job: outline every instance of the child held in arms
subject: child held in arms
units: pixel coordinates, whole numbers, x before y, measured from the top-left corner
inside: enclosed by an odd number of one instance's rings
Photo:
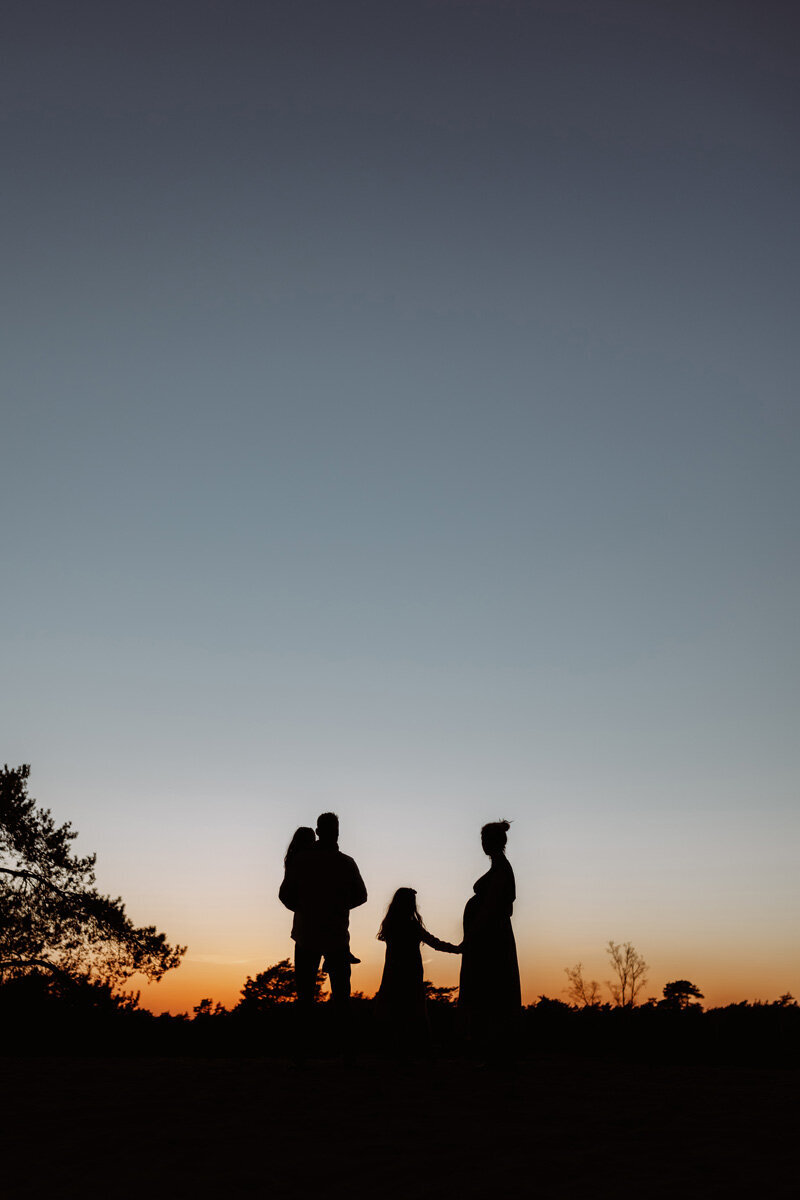
[[[293,835],[286,852],[284,862],[287,871],[293,860],[299,855],[312,851],[317,844],[315,832],[311,827],[299,827]],[[359,964],[361,960],[349,952],[349,961],[353,964]],[[296,917],[292,929],[292,937],[294,940],[296,933]],[[323,963],[323,969],[327,970],[327,966]]]

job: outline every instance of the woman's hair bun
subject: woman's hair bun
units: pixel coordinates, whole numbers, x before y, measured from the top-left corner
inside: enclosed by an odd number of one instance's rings
[[[495,848],[502,850],[506,844],[506,836],[511,824],[506,820],[499,820],[484,825],[481,830],[482,837],[485,845],[490,845]]]

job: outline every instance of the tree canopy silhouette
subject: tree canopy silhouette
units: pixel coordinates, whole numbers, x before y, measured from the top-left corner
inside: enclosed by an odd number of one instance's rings
[[[256,1014],[293,1001],[295,997],[295,973],[289,959],[283,959],[253,977],[248,976],[241,990],[241,998],[235,1010],[246,1014]],[[322,971],[317,971],[313,1000],[321,999],[321,988],[325,977]]]
[[[456,1003],[455,994],[457,990],[457,986],[436,986],[430,981],[424,978],[423,983],[423,987],[426,1000],[449,1005],[454,1007]]]
[[[26,793],[30,766],[10,768],[6,764],[0,774],[0,979],[36,970],[119,986],[132,975],[140,972],[152,981],[179,964],[186,947],[172,947],[154,926],[136,927],[126,913],[123,902],[100,894],[95,885],[95,855],[77,857],[70,847],[77,834],[69,822],[57,827],[49,810],[37,807],[37,802]]]
[[[700,1007],[698,1001],[705,997],[696,985],[686,979],[668,982],[663,989],[663,999],[659,1003],[659,1007],[680,1010]]]

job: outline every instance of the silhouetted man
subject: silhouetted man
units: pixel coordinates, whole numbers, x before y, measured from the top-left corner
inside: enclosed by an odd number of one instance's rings
[[[295,939],[295,982],[298,1005],[304,1009],[313,1003],[317,973],[323,958],[330,981],[332,1000],[342,1010],[350,999],[349,911],[367,901],[367,892],[355,861],[338,849],[339,823],[335,813],[322,813],[317,820],[317,843],[294,858],[287,868],[279,893],[282,903],[296,914],[292,931]]]

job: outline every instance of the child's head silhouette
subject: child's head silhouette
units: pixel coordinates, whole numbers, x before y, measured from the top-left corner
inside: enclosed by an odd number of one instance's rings
[[[422,925],[422,921],[417,908],[416,899],[416,890],[408,887],[402,887],[397,889],[389,905],[377,936],[379,940],[386,940],[387,933],[390,937],[394,930],[410,922]]]
[[[299,827],[293,835],[286,852],[285,859],[285,867],[299,853],[303,852],[311,848],[316,843],[316,837],[313,829],[309,827]]]

